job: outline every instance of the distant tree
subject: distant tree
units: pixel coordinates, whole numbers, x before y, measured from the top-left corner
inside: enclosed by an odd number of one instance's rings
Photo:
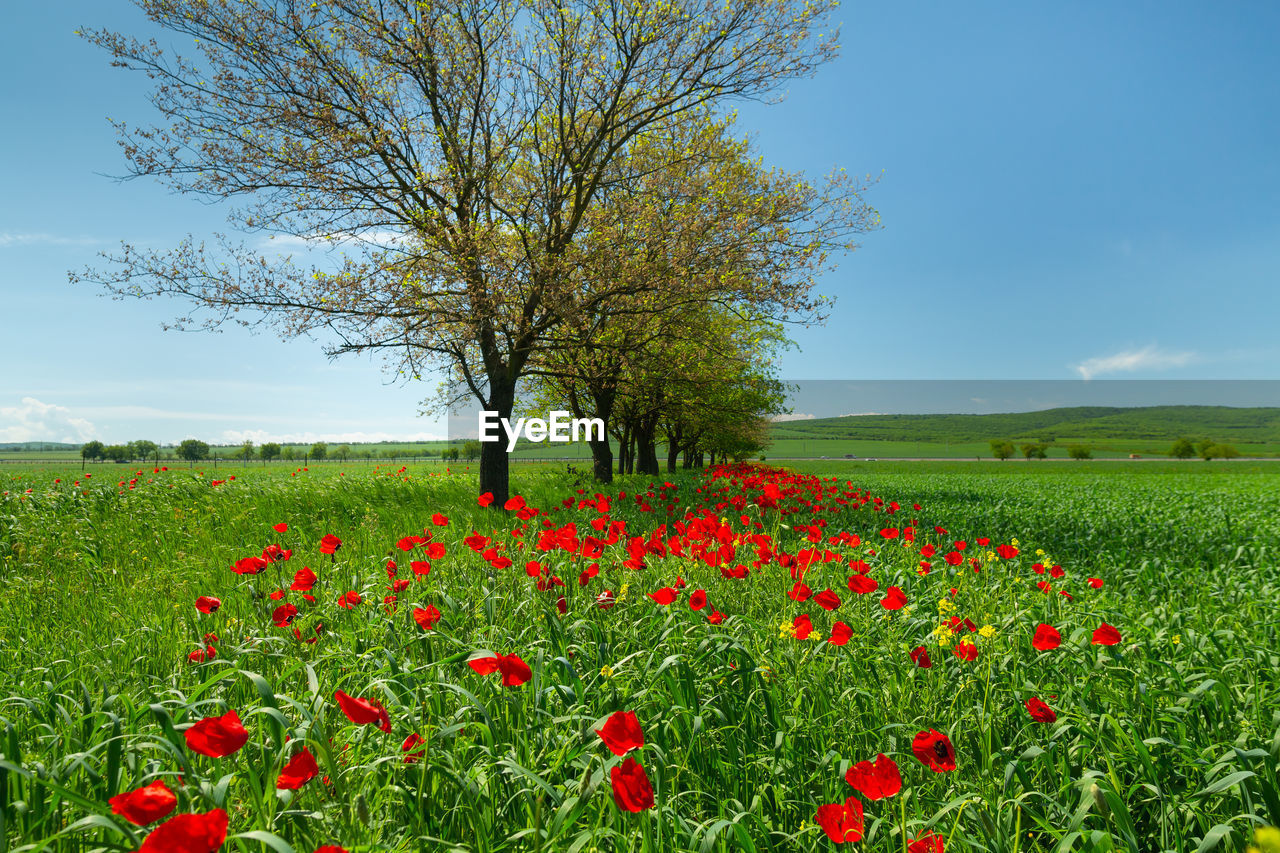
[[[351,456],[352,452],[351,447],[347,444],[343,444],[335,448],[334,455],[340,460],[345,462]]]
[[[100,441],[94,440],[82,445],[81,452],[82,459],[87,460],[100,460],[104,458],[105,445]]]
[[[990,446],[991,452],[994,457],[1001,460],[1006,460],[1014,455],[1015,450],[1013,444],[1006,440],[990,440]]]
[[[474,461],[481,455],[482,449],[482,445],[480,441],[472,439],[464,442],[461,448],[462,455],[466,457],[467,461]]]
[[[317,442],[312,445],[308,455],[310,459],[318,461],[326,459],[328,452],[328,448],[326,442]]]
[[[279,457],[281,453],[281,448],[278,443],[270,442],[262,444],[259,450],[259,455],[264,464],[267,462]]]
[[[450,461],[458,461],[460,454],[458,447],[449,447],[442,451],[442,459]]]
[[[125,445],[112,445],[104,448],[104,457],[118,463],[126,462],[133,458],[129,446]]]
[[[177,449],[177,458],[192,462],[209,458],[210,448],[208,444],[202,441],[194,439],[186,439],[180,443]]]
[[[250,439],[245,439],[240,448],[235,453],[236,457],[243,459],[247,463],[248,460],[255,458],[256,454],[254,443]]]
[[[1068,453],[1071,459],[1086,460],[1092,458],[1091,448],[1087,445],[1077,444],[1073,444],[1068,447]]]
[[[1211,440],[1205,439],[1199,442],[1198,442],[1196,447],[1197,453],[1201,458],[1207,460],[1214,457],[1210,456],[1210,452],[1216,443]]]
[[[1196,449],[1190,440],[1184,437],[1177,439],[1168,452],[1168,456],[1179,459],[1189,459],[1196,455]]]
[[[1223,444],[1212,444],[1202,455],[1207,462],[1210,459],[1219,458],[1224,459],[1237,458],[1241,455],[1233,445]]]
[[[1036,459],[1045,459],[1047,456],[1047,446],[1042,443],[1024,443],[1020,448],[1025,458],[1029,460]]]
[[[370,448],[362,447],[352,450],[352,458],[367,460],[372,458],[373,452]]]
[[[159,448],[155,442],[143,439],[144,440],[136,440],[127,445],[130,449],[130,458],[141,460],[151,459],[155,457]]]
[[[291,461],[296,459],[296,450],[291,446],[284,446],[281,451],[281,458],[284,460]]]

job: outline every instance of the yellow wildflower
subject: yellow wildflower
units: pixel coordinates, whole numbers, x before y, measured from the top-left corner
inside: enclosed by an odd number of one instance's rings
[[[1254,833],[1254,846],[1248,848],[1247,853],[1280,853],[1280,829],[1273,827],[1257,827]]]
[[[624,601],[627,595],[629,589],[630,583],[624,583],[621,587],[618,594],[617,599],[618,603]]]
[[[789,620],[784,620],[780,625],[780,637],[787,637],[795,638],[795,630],[793,622]]]
[[[614,674],[614,670],[611,666],[606,664],[600,668],[600,675],[605,678],[611,678]]]
[[[986,624],[980,628],[978,633],[985,639],[990,639],[995,636],[996,630],[992,625]]]
[[[1181,640],[1180,634],[1175,634],[1172,638],[1172,644],[1180,644]]]
[[[943,598],[938,600],[938,611],[940,615],[944,615],[955,610],[955,604],[948,599]]]

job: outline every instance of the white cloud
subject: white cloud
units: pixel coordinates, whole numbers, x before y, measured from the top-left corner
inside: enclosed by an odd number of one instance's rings
[[[91,439],[95,432],[94,425],[86,419],[72,416],[71,411],[65,407],[46,403],[32,397],[24,397],[18,407],[0,407],[0,442],[50,441],[78,443]]]
[[[393,442],[444,441],[448,436],[426,432],[409,433],[367,432],[359,431],[336,433],[300,432],[288,433],[274,433],[263,430],[224,430],[221,435],[221,441],[226,444],[241,444],[247,439],[259,445],[268,442],[299,444],[322,442],[334,444],[374,443],[384,441]]]
[[[792,414],[779,414],[773,416],[769,419],[774,422],[782,422],[804,420],[810,420],[815,419],[815,415],[811,413],[794,413]]]
[[[1082,379],[1087,380],[1106,374],[1144,370],[1159,370],[1188,365],[1197,359],[1197,354],[1189,351],[1178,352],[1162,350],[1153,344],[1138,350],[1123,351],[1110,355],[1091,358],[1073,366],[1074,370],[1079,373]]]
[[[93,245],[102,241],[94,238],[61,236],[45,233],[22,233],[0,232],[0,247],[38,245]]]

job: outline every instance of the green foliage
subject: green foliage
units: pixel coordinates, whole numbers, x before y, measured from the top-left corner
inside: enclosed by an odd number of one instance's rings
[[[325,460],[328,454],[328,447],[326,442],[316,442],[311,447],[308,453],[308,457],[314,461]]]
[[[192,462],[209,458],[210,449],[208,444],[202,441],[195,439],[185,439],[178,445],[176,453],[179,459]]]
[[[1168,456],[1179,459],[1189,459],[1196,455],[1196,448],[1190,440],[1184,437],[1180,437],[1174,443],[1168,452]]]
[[[281,447],[278,443],[272,442],[262,443],[259,449],[259,455],[264,462],[271,461],[281,456]]]
[[[105,452],[105,446],[102,441],[92,440],[81,447],[81,458],[88,460],[100,460],[104,458]]]
[[[480,457],[482,450],[481,442],[477,440],[465,440],[460,449],[461,455],[469,461],[474,461]],[[455,447],[455,453],[460,451]],[[458,457],[454,456],[455,460]]]
[[[991,440],[989,444],[992,456],[997,459],[1002,460],[1006,460],[1014,455],[1015,449],[1012,442],[1005,440]]]
[[[349,444],[343,444],[334,449],[334,455],[335,457],[342,461],[346,461],[352,456],[352,450]]]
[[[1045,459],[1047,456],[1047,444],[1036,442],[1022,444],[1020,448],[1025,458],[1029,460],[1036,459]]]
[[[1092,450],[1090,446],[1082,444],[1072,444],[1067,447],[1069,457],[1078,460],[1087,460],[1092,458]]]

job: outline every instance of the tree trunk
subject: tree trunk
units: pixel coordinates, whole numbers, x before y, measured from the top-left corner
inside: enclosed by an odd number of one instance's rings
[[[627,472],[626,468],[627,462],[627,454],[629,442],[629,427],[624,425],[619,434],[618,475],[625,475]]]
[[[667,473],[674,473],[677,469],[679,458],[679,433],[672,435],[668,434],[667,455],[667,463],[666,467]]]
[[[656,476],[660,474],[659,466],[656,451],[656,418],[650,417],[641,421],[636,431],[636,439],[638,456],[637,465],[638,473]]]
[[[482,442],[479,472],[479,493],[491,492],[493,496],[492,507],[502,508],[509,496],[509,459],[504,439],[493,442]],[[489,399],[485,405],[486,410],[497,412],[500,418],[511,418],[514,407],[515,383],[506,381],[502,376],[489,376]]]

